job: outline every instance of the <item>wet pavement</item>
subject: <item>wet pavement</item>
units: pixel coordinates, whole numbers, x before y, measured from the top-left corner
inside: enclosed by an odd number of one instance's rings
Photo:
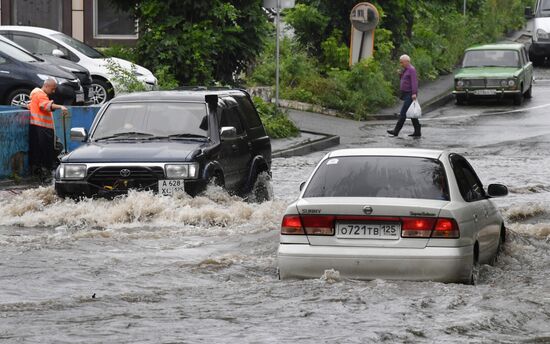
[[[20,192],[0,191],[0,342],[13,343],[408,343],[550,343],[550,96],[550,69],[537,69],[534,98],[516,108],[509,102],[481,102],[460,107],[450,104],[427,115],[423,120],[423,137],[416,140],[405,135],[413,131],[409,122],[398,139],[384,134],[394,121],[355,122],[323,117],[308,119],[296,114],[303,129],[334,133],[342,136],[342,147],[416,147],[452,150],[467,157],[486,185],[497,182],[509,185],[510,196],[495,201],[506,219],[510,237],[496,266],[482,266],[480,283],[475,286],[426,282],[364,281],[327,279],[279,281],[276,274],[276,253],[280,220],[285,207],[297,196],[300,182],[305,180],[325,152],[273,161],[273,183],[274,200],[260,204],[248,203],[213,187],[202,197],[161,197],[140,191],[114,200],[90,200],[79,202],[58,199],[51,187],[34,188]]]

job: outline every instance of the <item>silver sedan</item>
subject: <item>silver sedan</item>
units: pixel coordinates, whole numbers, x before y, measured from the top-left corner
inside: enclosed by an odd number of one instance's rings
[[[442,151],[411,149],[347,149],[331,152],[323,158],[307,181],[301,185],[301,193],[297,201],[288,206],[282,222],[278,255],[279,278],[320,278],[326,270],[334,269],[344,277],[359,279],[388,279],[475,283],[480,265],[494,262],[505,240],[506,231],[503,219],[490,198],[508,194],[507,188],[499,184],[490,184],[486,190],[468,161],[461,155]]]

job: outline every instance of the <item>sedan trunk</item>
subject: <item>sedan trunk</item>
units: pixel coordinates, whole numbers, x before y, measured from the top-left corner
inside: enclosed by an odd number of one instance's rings
[[[430,238],[401,238],[401,231],[404,221],[432,221],[437,218],[442,208],[450,202],[443,200],[413,199],[403,198],[378,198],[338,197],[322,197],[318,198],[303,198],[296,205],[307,233],[310,246],[340,246],[410,248],[425,248]],[[308,228],[314,228],[330,226],[334,229],[334,235],[322,235],[310,234],[316,230],[308,230]]]

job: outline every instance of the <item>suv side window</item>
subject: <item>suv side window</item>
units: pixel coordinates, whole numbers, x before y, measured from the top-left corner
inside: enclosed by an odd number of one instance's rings
[[[65,55],[67,57],[73,60],[72,54],[65,48],[49,40],[34,36],[16,33],[12,33],[12,40],[16,43],[20,45],[34,54],[52,55],[52,51],[55,49],[61,50]]]
[[[461,195],[466,202],[472,202],[480,200],[485,199],[485,193],[482,185],[477,176],[471,167],[464,158],[457,155],[454,155],[451,159],[453,169]]]
[[[237,135],[243,135],[244,129],[241,120],[240,121],[238,110],[236,106],[228,108],[222,110],[220,121],[220,127],[227,127],[227,126],[236,128]]]
[[[241,114],[242,114],[249,128],[256,128],[262,125],[259,117],[253,105],[250,101],[248,97],[242,96],[235,96],[234,98],[236,99],[239,105]]]

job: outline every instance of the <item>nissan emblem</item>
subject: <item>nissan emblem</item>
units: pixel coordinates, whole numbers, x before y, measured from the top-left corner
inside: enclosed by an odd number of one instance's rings
[[[373,210],[373,208],[369,206],[364,206],[363,209],[362,208],[364,214],[368,215],[372,214]]]
[[[129,177],[131,173],[132,172],[128,169],[121,169],[120,171],[120,175],[123,177]]]

